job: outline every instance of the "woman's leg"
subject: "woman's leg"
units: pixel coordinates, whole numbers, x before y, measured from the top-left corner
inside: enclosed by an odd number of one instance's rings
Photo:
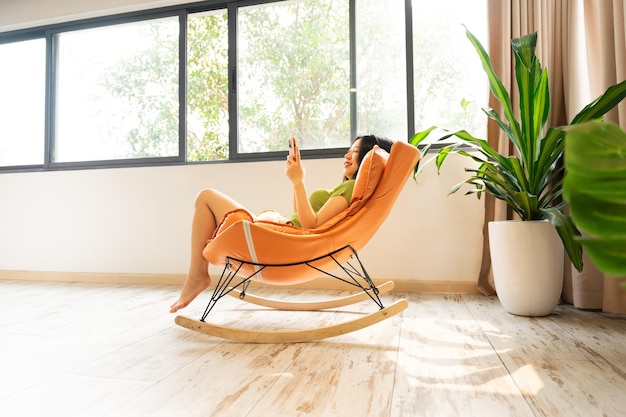
[[[244,207],[231,198],[220,192],[212,189],[207,189],[200,192],[196,199],[192,224],[191,241],[191,257],[189,271],[179,298],[170,308],[170,312],[173,313],[186,306],[202,292],[210,286],[211,282],[208,272],[208,264],[201,254],[207,242],[212,236],[216,228],[227,213],[233,210]]]

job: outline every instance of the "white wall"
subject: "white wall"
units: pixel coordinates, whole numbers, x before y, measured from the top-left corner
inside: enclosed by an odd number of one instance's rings
[[[200,189],[210,187],[225,191],[255,212],[271,207],[288,214],[291,210],[291,187],[284,173],[284,162],[225,163],[191,166],[110,169],[0,174],[0,270],[168,274],[184,274],[187,268],[192,208],[195,196]],[[446,165],[441,176],[436,175],[433,164],[421,177],[419,185],[409,178],[390,216],[373,239],[359,254],[374,277],[415,280],[472,281],[477,277],[482,247],[482,204],[474,198],[460,194],[446,196],[450,186],[463,179],[463,160],[459,158]],[[308,188],[331,187],[339,181],[342,159],[306,160]]]
[[[168,274],[184,274],[187,268],[192,207],[195,195],[201,188],[212,187],[226,191],[253,211],[274,208],[287,213],[291,210],[291,188],[283,173],[283,162],[227,163],[192,166],[111,169],[0,174],[0,270]],[[390,216],[360,255],[372,277],[428,281],[476,281],[482,249],[482,203],[474,198],[458,194],[448,197],[446,190],[464,178],[462,166],[467,161],[451,159],[439,177],[431,166],[422,176],[418,186],[410,178]],[[179,0],[82,0],[0,0],[0,32],[83,18],[188,2]],[[334,186],[338,179],[341,169],[341,159],[306,160],[309,189]]]

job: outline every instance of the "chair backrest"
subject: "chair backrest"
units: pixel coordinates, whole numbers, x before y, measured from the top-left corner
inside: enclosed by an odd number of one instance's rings
[[[317,229],[303,229],[292,226],[260,221],[254,223],[253,216],[243,210],[238,210],[227,217],[212,240],[208,243],[203,252],[205,258],[210,264],[223,266],[229,257],[257,264],[272,265],[294,264],[293,267],[265,268],[259,278],[268,283],[282,285],[304,282],[319,277],[319,271],[297,264],[322,257],[348,245],[358,251],[368,242],[388,216],[420,156],[418,149],[408,143],[395,142],[387,159],[386,152],[376,148],[368,154],[362,163],[350,206]],[[251,267],[242,269],[242,274],[248,274],[255,269]],[[320,260],[320,269],[326,261]],[[339,257],[338,261],[346,260]],[[346,259],[350,254],[346,253]]]
[[[386,219],[391,211],[409,176],[412,172],[420,156],[418,148],[403,142],[395,142],[392,148],[383,170],[380,175],[380,179],[368,195],[361,196],[355,192],[353,195],[353,201],[345,218],[332,227],[336,233],[342,232],[344,244],[348,244],[356,250],[361,249],[371,238]],[[370,171],[374,171],[378,168],[373,166]],[[355,191],[359,185],[355,184]],[[354,201],[356,197],[361,200]],[[369,179],[370,184],[373,179]]]

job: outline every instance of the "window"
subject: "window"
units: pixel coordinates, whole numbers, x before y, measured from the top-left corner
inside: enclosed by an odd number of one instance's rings
[[[403,1],[386,1],[383,7],[379,0],[359,0],[356,5],[356,111],[357,133],[377,133],[396,140],[407,140],[407,92],[405,26],[405,6]]]
[[[350,127],[350,65],[349,4],[348,0],[309,0],[280,2],[240,8],[238,13],[237,70],[236,76],[238,115],[238,151],[242,153],[286,150],[288,137],[295,136],[301,149],[315,149],[349,147]]]
[[[229,158],[229,113],[228,68],[228,17],[225,10],[196,13],[189,16],[187,34],[187,160],[195,162],[200,161],[222,160]]]
[[[45,130],[45,70],[46,44],[44,38],[4,44],[0,44],[0,107],[0,167],[14,166],[42,165],[44,160]]]
[[[100,166],[176,164],[223,160],[284,159],[288,137],[295,136],[307,156],[341,156],[355,134],[374,133],[405,141],[416,131],[435,125],[456,129],[465,129],[478,136],[485,135],[486,117],[480,109],[488,103],[487,79],[462,25],[466,25],[486,45],[487,23],[487,0],[439,0],[435,2],[400,0],[228,0],[175,6],[61,24],[13,33],[0,33],[0,59],[10,64],[0,67],[0,170],[31,169],[55,169]]]
[[[177,157],[179,153],[178,33],[179,34],[178,18],[166,18],[59,33],[55,35],[57,76],[55,85],[56,91],[52,162],[68,162],[160,157]]]
[[[481,107],[487,107],[489,94],[487,77],[476,52],[466,35],[464,25],[487,47],[487,0],[460,1],[456,0],[438,0],[433,2],[413,1],[413,33],[415,120],[415,130],[420,131],[434,125],[456,130],[464,129],[478,137],[486,137],[486,115],[482,112]]]

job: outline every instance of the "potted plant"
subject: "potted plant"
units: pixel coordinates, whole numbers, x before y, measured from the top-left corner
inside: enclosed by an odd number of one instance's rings
[[[466,34],[479,56],[489,80],[491,92],[502,105],[502,116],[491,109],[482,110],[497,123],[515,149],[515,155],[502,155],[483,139],[477,138],[463,130],[445,133],[439,141],[455,136],[460,140],[439,149],[434,157],[425,162],[435,160],[438,171],[448,156],[453,153],[475,160],[476,168],[465,168],[470,177],[452,188],[449,193],[456,193],[465,183],[471,187],[467,194],[475,194],[479,199],[483,193],[488,193],[505,202],[519,217],[520,221],[489,222],[490,249],[496,291],[503,306],[510,313],[529,316],[540,316],[550,314],[558,303],[562,289],[563,269],[563,247],[577,270],[582,269],[582,250],[576,236],[580,234],[569,216],[563,213],[566,204],[561,198],[564,169],[562,161],[565,143],[565,132],[559,127],[546,127],[550,106],[550,99],[547,70],[543,69],[535,54],[537,32],[512,40],[511,44],[515,60],[515,72],[519,103],[519,120],[515,115],[509,93],[493,70],[490,58],[479,41],[466,27]],[[626,95],[626,81],[610,88],[575,116],[571,125],[599,118],[618,104]],[[419,146],[437,126],[414,134],[410,143]],[[416,166],[414,176],[419,175],[425,164]],[[425,155],[429,148],[428,144],[421,152]]]

